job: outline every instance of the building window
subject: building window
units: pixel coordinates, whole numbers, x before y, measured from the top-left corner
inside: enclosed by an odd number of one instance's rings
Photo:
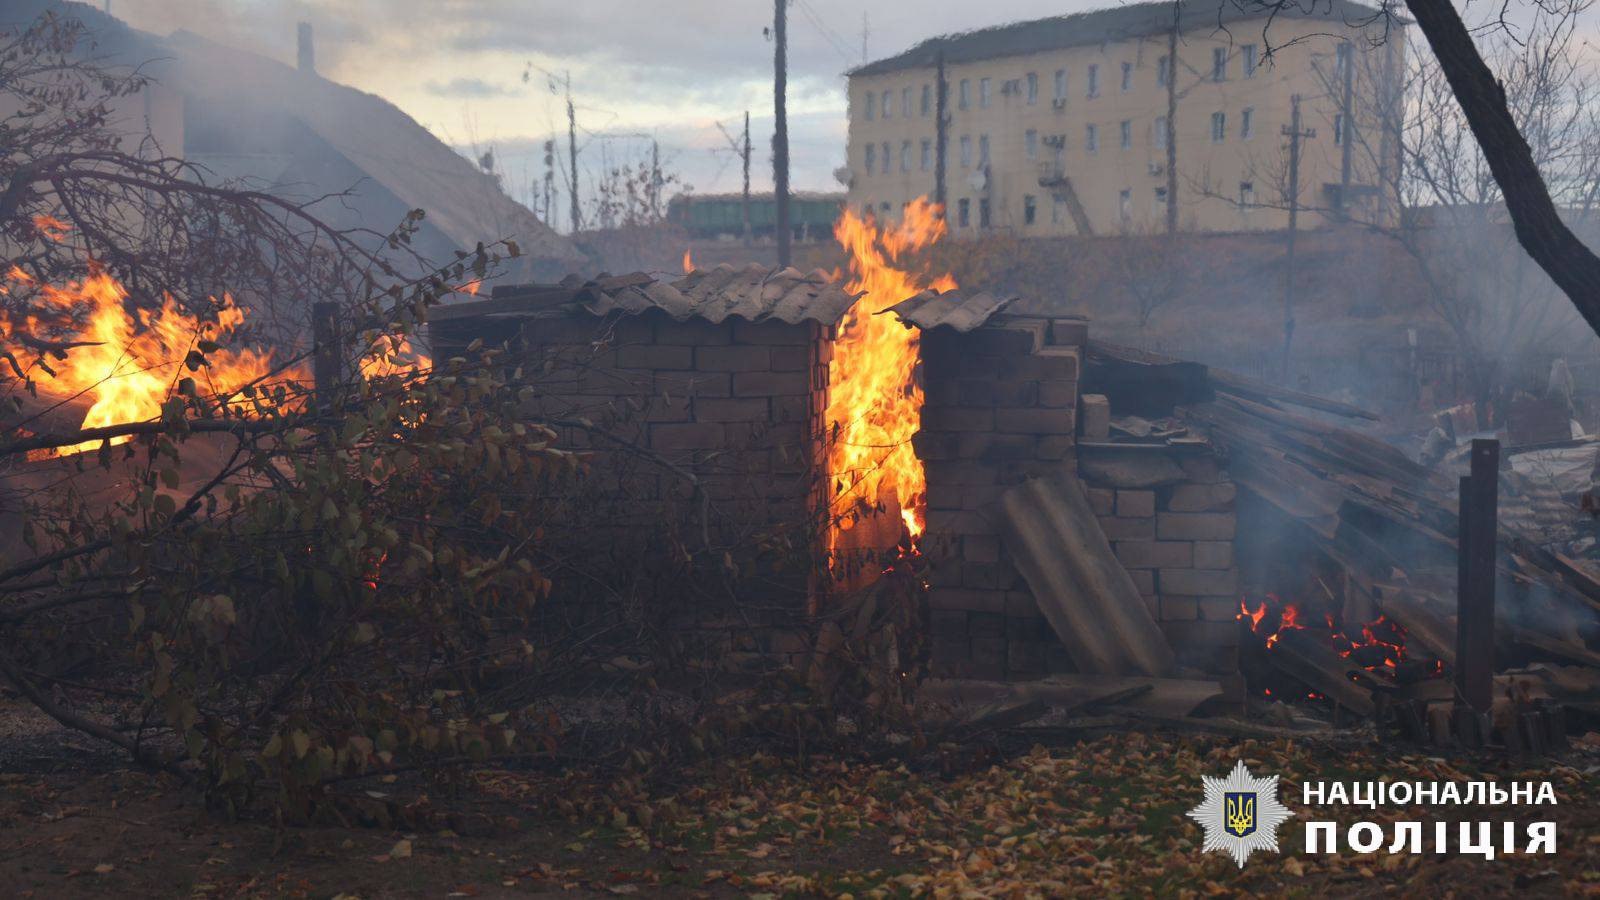
[[[1241,111],[1240,120],[1240,138],[1247,140],[1253,136],[1253,108],[1247,107]]]
[[[1119,143],[1120,149],[1126,150],[1132,148],[1132,125],[1131,120],[1122,120],[1119,125]]]
[[[902,173],[907,173],[911,171],[912,155],[912,142],[909,140],[904,140],[901,145],[900,154],[900,169]]]
[[[912,114],[912,88],[908,86],[901,89],[901,115],[906,118],[910,118]]]
[[[1342,145],[1344,137],[1344,130],[1345,116],[1341,113],[1334,115],[1333,126],[1333,138],[1335,145]]]
[[[987,197],[979,199],[979,229],[989,229],[991,221],[991,210],[990,201]]]
[[[1090,154],[1096,153],[1098,149],[1098,132],[1097,125],[1088,123],[1085,127],[1085,151]]]
[[[1053,155],[1053,163],[1054,171],[1059,174],[1064,172],[1065,136],[1062,135],[1059,142],[1055,145]]]
[[[920,116],[927,117],[931,114],[932,104],[932,87],[926,84],[921,87],[920,104]]]
[[[1131,219],[1132,209],[1132,190],[1125,188],[1120,191],[1118,197],[1118,205],[1119,217],[1124,223]]]
[[[989,137],[986,133],[979,136],[978,147],[978,166],[987,166],[990,161],[990,146]]]
[[[867,143],[865,147],[865,155],[864,159],[866,174],[871,175],[876,167],[876,145],[872,143]]]
[[[1167,204],[1167,191],[1165,187],[1158,187],[1154,189],[1154,201],[1153,208],[1158,216],[1164,216]]]
[[[1342,80],[1345,76],[1347,67],[1349,66],[1351,54],[1351,45],[1348,43],[1342,43],[1337,47],[1336,54],[1335,77]]]
[[[1037,73],[1029,72],[1026,76],[1026,101],[1027,105],[1036,105],[1038,97],[1038,78]]]
[[[1067,96],[1067,69],[1057,69],[1054,74],[1054,95],[1053,99],[1059,104],[1063,104]]]
[[[1225,113],[1220,111],[1212,113],[1211,120],[1211,139],[1213,143],[1220,143],[1225,140],[1226,132],[1226,124]]]
[[[970,226],[970,198],[959,198],[957,206],[957,213],[958,227],[965,228]]]
[[[1228,51],[1226,47],[1213,48],[1213,56],[1212,79],[1218,82],[1226,80],[1227,74],[1227,65]]]
[[[1248,210],[1255,205],[1255,191],[1253,182],[1246,181],[1239,184],[1239,204],[1243,209]]]
[[[1167,135],[1168,125],[1166,116],[1157,116],[1152,127],[1152,144],[1157,149],[1165,149],[1167,145]]]
[[[970,104],[970,79],[961,79],[959,83],[958,102],[958,107],[963,110],[968,109]]]
[[[1122,62],[1121,67],[1120,91],[1127,92],[1132,90],[1134,65],[1130,62]]]
[[[864,101],[864,119],[870,121],[875,118],[876,96],[875,92],[869,91],[865,94]]]
[[[1062,223],[1064,211],[1064,201],[1060,196],[1053,197],[1052,208],[1052,224],[1058,225]]]
[[[1038,155],[1038,132],[1034,129],[1027,129],[1025,132],[1025,151],[1027,159],[1031,161],[1036,160]]]
[[[885,121],[893,117],[893,93],[889,90],[883,90],[881,97],[881,107],[882,117]]]
[[[1249,79],[1255,76],[1258,63],[1257,48],[1256,44],[1246,44],[1241,47],[1243,78]]]
[[[991,79],[986,77],[979,80],[979,104],[980,108],[989,108],[991,100]]]
[[[1157,73],[1157,82],[1159,87],[1165,87],[1169,85],[1171,74],[1171,60],[1169,56],[1164,55],[1158,58]]]
[[[1024,195],[1024,225],[1033,225],[1036,220],[1036,200],[1034,195]]]
[[[1087,83],[1086,96],[1090,98],[1098,97],[1099,93],[1098,65],[1092,64],[1087,67]]]
[[[932,162],[932,141],[928,139],[923,139],[920,144],[920,170],[927,171],[931,168]]]
[[[881,170],[882,174],[891,174],[893,167],[892,153],[890,143],[886,141],[881,144]]]
[[[970,135],[962,135],[959,140],[960,152],[960,164],[962,168],[969,168],[972,164],[973,159],[972,154],[972,143]]]

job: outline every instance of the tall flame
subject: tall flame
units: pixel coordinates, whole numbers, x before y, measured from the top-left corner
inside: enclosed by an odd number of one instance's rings
[[[855,516],[845,511],[861,504],[897,510],[910,536],[917,537],[924,529],[926,481],[922,464],[909,443],[920,427],[923,392],[914,375],[918,357],[918,335],[893,317],[876,314],[926,289],[951,290],[957,286],[949,274],[933,277],[914,271],[908,256],[937,242],[947,232],[940,208],[921,197],[907,207],[899,224],[881,228],[873,219],[845,210],[834,229],[835,237],[849,254],[849,291],[864,291],[841,322],[830,365],[829,435],[828,466],[834,515],[829,540],[830,551],[837,548],[841,534],[855,526]]]
[[[686,248],[683,255],[682,262],[682,269],[684,274],[691,274],[694,270],[694,265],[692,259],[692,248]]]

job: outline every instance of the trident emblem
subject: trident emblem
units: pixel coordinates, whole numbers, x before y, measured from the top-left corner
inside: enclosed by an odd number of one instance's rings
[[[1238,838],[1242,838],[1256,831],[1256,792],[1226,792],[1224,799],[1224,827],[1226,832]]]

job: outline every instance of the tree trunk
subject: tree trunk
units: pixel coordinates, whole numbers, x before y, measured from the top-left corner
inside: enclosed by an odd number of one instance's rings
[[[1600,258],[1579,240],[1562,221],[1528,145],[1509,110],[1503,89],[1477,50],[1471,36],[1450,0],[1406,0],[1407,7],[1415,18],[1436,57],[1501,190],[1520,245],[1567,296],[1595,333],[1600,335]]]

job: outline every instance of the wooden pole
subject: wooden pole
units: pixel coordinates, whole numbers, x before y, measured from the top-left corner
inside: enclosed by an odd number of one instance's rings
[[[777,252],[779,267],[790,266],[789,153],[786,114],[786,0],[775,0],[774,27],[775,57],[774,99],[775,127],[773,150]]]
[[[744,126],[742,150],[741,154],[743,167],[743,182],[741,206],[742,226],[742,242],[745,247],[749,247],[751,243],[750,175],[751,144],[750,137],[749,111],[746,109],[744,116]]]
[[[1461,699],[1478,713],[1488,712],[1493,698],[1495,585],[1497,537],[1497,496],[1500,442],[1490,439],[1474,439],[1471,448],[1471,475],[1461,477],[1458,549],[1458,600],[1455,675],[1456,688]]]

